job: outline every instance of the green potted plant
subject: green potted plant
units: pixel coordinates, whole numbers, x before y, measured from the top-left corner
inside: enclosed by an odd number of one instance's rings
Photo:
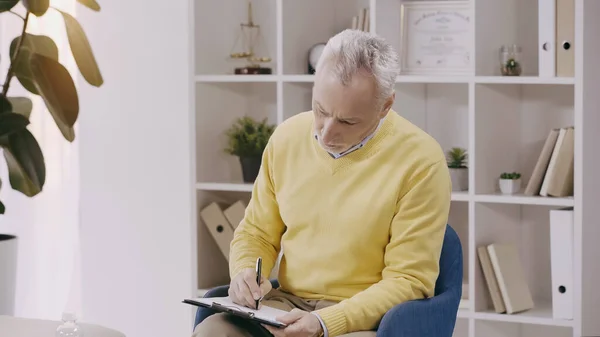
[[[262,156],[265,148],[276,126],[268,123],[266,118],[261,121],[258,121],[249,116],[238,118],[235,122],[226,132],[228,139],[228,144],[225,150],[227,153],[238,157],[242,168],[243,181],[249,183],[254,182],[258,174],[261,164]]]
[[[467,153],[466,149],[458,147],[454,147],[447,151],[447,163],[450,173],[453,191],[464,191],[468,190],[468,176],[467,157]]]
[[[80,24],[72,15],[51,6],[49,0],[2,0],[0,4],[0,14],[16,16],[20,18],[22,24],[21,33],[11,41],[7,55],[1,61],[9,63],[0,94],[0,146],[7,164],[10,187],[28,197],[33,197],[42,192],[45,183],[46,171],[44,156],[36,138],[28,129],[33,106],[32,101],[29,97],[16,97],[9,95],[12,80],[16,79],[32,96],[41,98],[61,133],[67,141],[72,142],[75,138],[74,125],[78,118],[80,105],[76,88],[70,72],[59,62],[59,50],[52,38],[43,34],[31,34],[27,30],[31,17],[41,17],[50,11],[56,11],[64,21],[67,37],[72,55],[82,76],[91,85],[99,88],[104,82],[87,38]],[[13,235],[0,235],[0,296],[3,300],[0,304],[0,315],[12,315],[14,308],[14,292],[16,281],[17,237]],[[93,11],[99,11],[100,7],[95,0],[76,0]],[[0,200],[0,214],[4,214],[7,208]],[[0,187],[7,186],[0,181]]]
[[[521,186],[521,174],[517,172],[503,172],[500,176],[499,180],[499,184],[500,190],[502,194],[515,194],[520,190]]]

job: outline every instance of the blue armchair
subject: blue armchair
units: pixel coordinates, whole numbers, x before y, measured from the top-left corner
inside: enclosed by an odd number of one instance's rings
[[[440,260],[440,273],[436,283],[434,296],[427,299],[410,301],[397,305],[384,315],[377,329],[377,337],[452,337],[456,321],[459,304],[462,295],[463,265],[462,245],[456,232],[448,225],[446,229]],[[228,296],[228,286],[224,285],[212,289],[206,293],[204,297]],[[214,312],[199,306],[197,312],[194,327]],[[273,287],[277,289],[279,285],[276,280],[272,280]]]

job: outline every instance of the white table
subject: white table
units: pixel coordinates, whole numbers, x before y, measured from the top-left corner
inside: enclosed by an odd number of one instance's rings
[[[54,337],[56,329],[62,322],[57,321],[33,319],[21,318],[9,316],[4,316],[0,315],[0,336],[15,337]],[[97,325],[93,324],[78,322],[84,333],[84,337],[125,337],[124,334],[118,331]]]

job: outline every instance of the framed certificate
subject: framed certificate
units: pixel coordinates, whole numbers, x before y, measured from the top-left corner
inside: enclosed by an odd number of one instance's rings
[[[471,17],[472,11],[470,1],[412,1],[401,4],[401,73],[405,75],[468,75],[473,74],[473,59],[472,55],[473,41],[473,30]]]

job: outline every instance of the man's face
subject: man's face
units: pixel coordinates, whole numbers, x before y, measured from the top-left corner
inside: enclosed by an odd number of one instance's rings
[[[364,76],[356,74],[348,86],[344,86],[325,68],[316,75],[313,91],[313,111],[315,119],[315,128],[321,147],[330,152],[340,153],[359,143],[377,128],[380,119],[384,117],[393,101],[393,97],[379,109],[376,103],[376,89],[374,81]]]

